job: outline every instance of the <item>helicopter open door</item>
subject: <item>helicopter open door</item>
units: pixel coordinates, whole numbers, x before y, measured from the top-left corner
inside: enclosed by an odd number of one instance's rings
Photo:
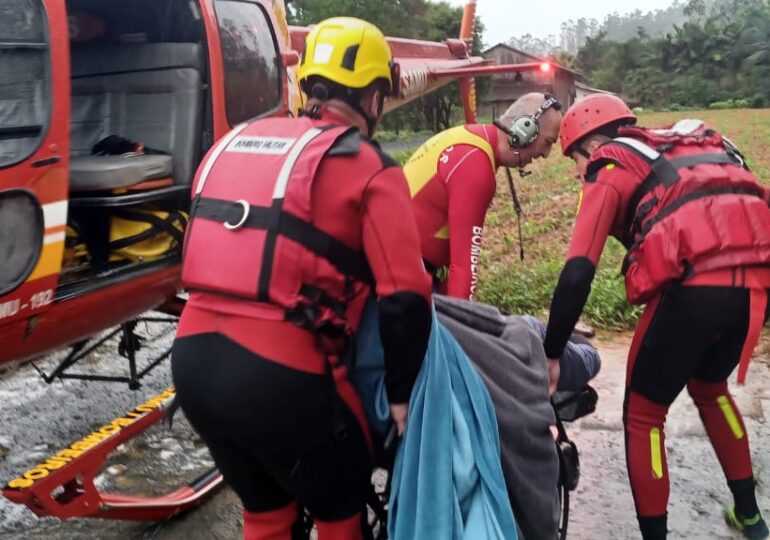
[[[31,319],[48,308],[54,299],[62,263],[67,213],[67,173],[69,162],[69,118],[68,42],[62,3],[51,0],[6,0],[0,6],[0,53],[4,58],[0,72],[0,256],[3,260],[0,270],[0,324],[22,319]]]
[[[258,94],[271,102],[259,104],[259,109],[242,99],[262,71],[253,67],[254,59],[276,50],[265,10],[256,2],[217,1],[217,18],[212,1],[138,0],[129,3],[97,0],[3,0],[0,9],[0,147],[0,257],[12,257],[0,270],[0,362],[24,360],[51,349],[81,343],[102,330],[131,321],[142,313],[169,302],[178,291],[182,232],[189,203],[189,185],[203,153],[229,129],[228,120],[244,120],[238,115],[269,114],[281,109],[281,81],[275,66],[274,85]],[[255,20],[262,32],[253,50],[243,49],[239,21]]]
[[[0,0],[0,260],[0,362],[20,361],[73,343],[75,356],[68,356],[47,380],[51,381],[88,352],[86,339],[120,324],[126,344],[135,342],[132,324],[141,313],[172,303],[179,288],[181,254],[179,248],[129,260],[111,260],[109,213],[146,204],[152,211],[184,212],[189,206],[189,182],[203,154],[233,127],[250,119],[295,111],[302,102],[294,71],[308,28],[287,27],[281,0]],[[162,417],[172,391],[146,403],[21,475],[3,494],[43,515],[154,519],[170,516],[196,505],[222,481],[216,470],[166,497],[131,497],[99,493],[93,476],[110,451]],[[461,37],[440,43],[392,38],[388,39],[401,71],[398,96],[385,102],[389,111],[460,78],[467,122],[475,121],[473,76],[534,69],[536,65],[492,66],[486,59],[470,56],[467,45],[473,20],[472,1],[466,10]],[[94,156],[93,149],[111,135],[144,143],[162,154],[132,152]],[[78,249],[65,249],[65,227],[75,224],[91,237],[86,264],[71,263]],[[130,378],[101,377],[97,380],[119,380],[136,389],[139,377],[165,357],[161,356],[138,373],[132,361]],[[95,378],[69,373],[69,378]]]

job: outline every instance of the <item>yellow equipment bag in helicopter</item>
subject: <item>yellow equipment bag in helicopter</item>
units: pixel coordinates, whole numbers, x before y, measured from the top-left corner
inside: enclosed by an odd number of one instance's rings
[[[180,211],[169,212],[158,210],[142,209],[128,210],[122,209],[111,212],[110,223],[109,248],[111,262],[127,261],[134,262],[151,261],[181,249],[183,242],[184,230],[188,220],[187,214]]]
[[[78,226],[74,223],[68,223],[65,232],[65,248],[62,267],[65,269],[71,269],[80,267],[89,263],[91,257],[87,247],[83,240]]]

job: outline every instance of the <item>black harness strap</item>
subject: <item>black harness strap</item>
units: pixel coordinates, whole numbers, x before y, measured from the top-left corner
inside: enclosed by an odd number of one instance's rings
[[[724,195],[741,195],[757,197],[764,200],[764,194],[760,186],[753,188],[723,187],[719,188],[710,188],[693,191],[676,199],[659,211],[657,215],[648,221],[641,229],[639,237],[635,239],[624,259],[622,267],[622,273],[625,274],[632,261],[630,255],[643,241],[655,225],[688,203],[699,199]]]
[[[612,164],[618,164],[615,160],[607,158],[600,158],[592,161],[588,164],[587,170],[584,178],[586,183],[591,183],[595,182],[601,170],[606,166]]]
[[[108,247],[113,250],[125,248],[150,239],[154,237],[159,233],[164,232],[170,236],[180,245],[182,244],[184,237],[183,231],[187,223],[183,215],[177,212],[169,212],[165,218],[161,218],[153,214],[122,209],[112,212],[115,216],[127,220],[147,223],[150,227],[146,230],[131,236],[109,242]],[[177,222],[181,227],[182,231],[176,226]]]
[[[365,283],[373,283],[372,273],[364,253],[354,249],[311,224],[283,210],[277,212],[271,207],[251,206],[242,227],[273,232],[278,236],[282,236],[301,245],[315,254],[327,260],[342,273]],[[197,202],[193,217],[223,223],[238,223],[243,217],[244,207],[232,201],[209,198],[200,198]],[[272,219],[277,215],[278,219]]]
[[[670,189],[680,178],[679,170],[684,169],[689,169],[702,164],[710,164],[744,166],[742,162],[726,152],[722,153],[705,153],[686,156],[669,160],[662,155],[657,159],[651,160],[631,147],[628,147],[647,160],[652,170],[639,188],[634,192],[628,207],[626,219],[626,236],[623,242],[627,245],[632,244],[636,235],[640,229],[640,223],[658,203],[656,196],[640,206],[640,201],[661,184]]]
[[[342,273],[353,277],[362,282],[372,284],[374,280],[367,260],[363,252],[354,249],[311,224],[291,214],[283,212],[278,233],[302,245],[317,255],[326,259],[339,269]]]
[[[300,294],[308,298],[316,304],[329,308],[340,318],[344,318],[346,313],[346,305],[330,296],[327,292],[320,288],[309,284],[303,284],[300,289]]]
[[[672,159],[670,161],[673,168],[677,170],[691,168],[697,165],[704,164],[737,165],[741,165],[739,161],[725,152],[719,152],[715,153],[707,153],[691,155]]]
[[[680,197],[673,201],[662,209],[642,227],[640,241],[649,233],[652,227],[676,211],[689,202],[703,198],[724,195],[746,195],[764,198],[761,187],[749,188],[723,187],[721,188],[709,188],[695,191]]]
[[[673,162],[667,159],[662,155],[658,158],[649,162],[651,170],[645,182],[648,180],[652,180],[651,185],[649,189],[653,189],[658,185],[663,185],[668,188],[677,182],[680,177],[678,169]]]
[[[265,223],[261,226],[256,228],[265,230],[267,233],[264,245],[262,257],[262,263],[259,275],[257,294],[258,300],[265,302],[269,301],[269,293],[272,276],[275,248],[281,222],[281,216],[283,212],[284,198],[273,199],[272,205],[268,208],[264,209],[268,212],[261,218]],[[250,213],[251,207],[248,208]]]

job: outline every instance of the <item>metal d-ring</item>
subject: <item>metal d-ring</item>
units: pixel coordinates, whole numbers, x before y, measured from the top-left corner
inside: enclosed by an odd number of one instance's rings
[[[237,223],[233,224],[229,222],[224,222],[224,227],[228,230],[236,230],[242,227],[245,223],[248,218],[250,211],[250,204],[245,200],[241,199],[234,202],[240,205],[243,209],[243,214],[241,218]]]

